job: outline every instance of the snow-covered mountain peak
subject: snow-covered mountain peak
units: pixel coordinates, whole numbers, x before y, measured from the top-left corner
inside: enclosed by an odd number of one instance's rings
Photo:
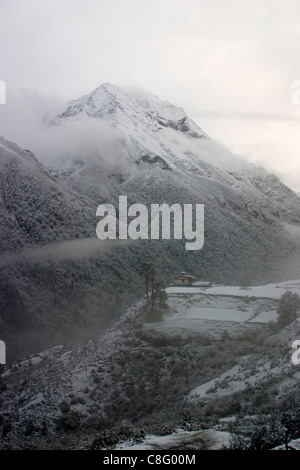
[[[93,177],[96,168],[84,166],[89,162],[87,156],[92,148],[92,162],[101,166],[105,162],[113,160],[115,165],[135,171],[137,166],[143,177],[149,169],[151,175],[153,168],[157,166],[164,170],[173,170],[180,173],[189,186],[191,174],[235,188],[238,193],[250,191],[253,196],[253,187],[248,187],[248,178],[267,178],[268,172],[240,158],[217,142],[209,138],[195,122],[187,116],[183,108],[174,105],[145,90],[137,88],[122,88],[106,82],[88,94],[70,102],[64,112],[54,119],[51,124],[60,125],[63,132],[65,125],[73,126],[70,130],[71,134],[76,136],[84,134],[70,157],[63,155],[70,167],[74,167],[73,163],[80,158],[83,163],[84,171]],[[86,139],[88,152],[79,151]],[[88,132],[91,126],[93,132]],[[109,127],[113,128],[111,135]],[[97,155],[102,156],[97,161]],[[77,172],[77,168],[73,172]]]
[[[128,89],[123,89],[115,85],[109,83],[105,83],[94,90],[90,93],[79,98],[71,101],[64,112],[51,121],[51,124],[59,124],[66,121],[70,121],[81,119],[85,117],[92,118],[99,118],[109,122],[116,127],[130,130],[132,126],[143,128],[149,132],[156,132],[163,127],[168,127],[179,131],[196,138],[208,136],[188,117],[183,109],[159,98],[144,90]]]

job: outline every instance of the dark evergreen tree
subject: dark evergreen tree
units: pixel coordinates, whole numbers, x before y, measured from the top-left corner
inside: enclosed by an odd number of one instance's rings
[[[292,322],[296,318],[297,310],[300,309],[300,299],[298,294],[294,293],[294,294],[290,291],[286,291],[281,297],[278,309],[278,323],[280,326],[284,326]]]

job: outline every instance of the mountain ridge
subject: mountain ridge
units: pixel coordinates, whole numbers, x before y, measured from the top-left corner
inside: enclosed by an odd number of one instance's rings
[[[90,117],[97,118],[109,117],[112,122],[116,121],[119,125],[122,120],[122,113],[127,111],[126,115],[131,115],[135,120],[138,114],[142,115],[144,123],[151,125],[153,132],[159,131],[160,126],[169,127],[176,127],[175,123],[178,122],[178,129],[187,133],[192,132],[193,136],[202,137],[208,136],[188,117],[183,109],[173,105],[167,101],[163,101],[149,92],[142,91],[136,92],[125,91],[121,88],[106,82],[88,94],[69,102],[65,111],[49,122],[57,125],[60,119],[71,119],[76,116],[84,114]]]

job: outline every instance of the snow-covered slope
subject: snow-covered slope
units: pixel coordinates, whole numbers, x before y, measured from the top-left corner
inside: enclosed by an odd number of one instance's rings
[[[84,334],[91,335],[91,330],[99,332],[121,314],[127,306],[133,302],[138,292],[142,292],[140,288],[131,286],[133,279],[136,285],[139,279],[134,267],[136,263],[134,254],[129,251],[129,245],[101,243],[96,236],[95,229],[96,223],[94,202],[87,196],[76,192],[51,175],[32,153],[5,139],[0,137],[0,338],[6,342],[8,361],[55,344],[75,335],[79,338]],[[122,278],[122,283],[116,290],[114,286],[115,280]],[[132,273],[125,279],[122,273],[126,271]]]
[[[47,170],[38,160],[31,151],[23,149],[16,144],[0,136],[0,210],[1,214],[0,247],[0,253],[6,250],[11,251],[30,246],[60,241],[77,237],[82,237],[85,232],[76,221],[85,218],[91,220],[92,214],[91,202],[84,195],[80,198],[69,189],[62,186]],[[86,223],[87,230],[90,224]],[[92,230],[88,230],[91,235]]]
[[[165,318],[176,315],[172,294],[168,294],[168,309],[163,311],[161,321],[154,323],[150,320],[143,300],[130,309],[122,319],[102,337],[92,339],[77,347],[59,346],[15,362],[6,368],[1,377],[2,402],[0,428],[4,445],[10,445],[14,448],[25,448],[32,445],[83,448],[109,448],[117,445],[117,449],[132,448],[178,448],[210,448],[225,437],[228,445],[228,433],[216,432],[229,430],[226,417],[239,414],[240,418],[245,415],[254,417],[269,405],[268,400],[272,397],[272,406],[281,410],[287,397],[295,391],[295,384],[299,379],[299,368],[291,363],[291,341],[300,333],[299,322],[295,322],[276,332],[265,323],[254,326],[244,321],[244,329],[237,332],[232,328],[233,321],[228,319],[222,323],[222,335],[215,336],[215,329],[219,328],[218,321],[208,317],[211,325],[205,329],[192,330],[187,326],[174,331],[171,323],[164,323]],[[185,293],[185,299],[193,304],[195,294]],[[181,314],[182,321],[189,314],[183,307]],[[213,303],[213,296],[207,293],[206,300]],[[177,311],[182,307],[176,303]]]

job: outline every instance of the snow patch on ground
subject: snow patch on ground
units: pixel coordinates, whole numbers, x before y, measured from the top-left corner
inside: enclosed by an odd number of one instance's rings
[[[176,332],[184,331],[201,332],[217,337],[225,331],[235,334],[241,333],[246,327],[278,321],[278,303],[283,293],[289,290],[300,295],[300,280],[294,280],[275,284],[242,288],[238,286],[219,286],[205,287],[199,286],[195,283],[189,287],[171,286],[166,289],[168,310],[164,315],[161,322],[148,324],[147,327],[165,332],[169,331]]]
[[[207,399],[218,398],[229,395],[244,390],[250,386],[257,386],[269,380],[281,379],[282,390],[296,380],[298,375],[297,371],[283,361],[279,362],[276,366],[272,366],[272,362],[263,358],[259,360],[255,359],[250,356],[245,356],[240,358],[239,363],[212,380],[201,385],[192,390],[187,396],[187,400],[196,401],[203,399]]]
[[[147,435],[143,441],[144,442],[133,444],[129,442],[124,442],[115,449],[119,450],[165,450],[188,449],[203,449],[216,450],[228,445],[230,440],[230,434],[224,431],[210,430],[192,431],[178,430],[178,431],[165,436]]]
[[[197,282],[190,286],[183,287],[177,286],[171,286],[166,289],[167,294],[194,294],[201,293],[207,295],[243,297],[249,296],[260,298],[279,299],[285,291],[289,290],[300,295],[300,280],[295,280],[293,281],[287,281],[276,284],[270,284],[263,286],[251,286],[243,288],[239,286],[219,286],[205,287],[197,286]]]
[[[295,439],[288,442],[288,446],[293,447],[294,450],[300,450],[300,439]],[[274,450],[285,450],[285,445],[281,445],[271,449]]]

